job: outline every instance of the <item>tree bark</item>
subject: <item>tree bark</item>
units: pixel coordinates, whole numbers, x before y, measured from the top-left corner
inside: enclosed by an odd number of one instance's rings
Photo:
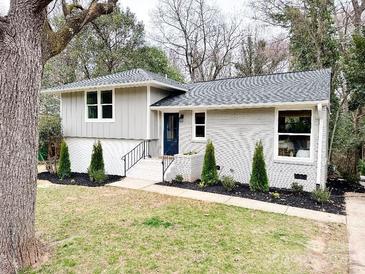
[[[9,14],[5,17],[0,17],[0,274],[16,273],[21,268],[32,265],[41,259],[45,249],[35,235],[35,211],[38,143],[37,131],[38,117],[38,104],[43,65],[48,59],[62,51],[73,37],[87,24],[101,15],[111,13],[116,5],[117,0],[109,0],[105,3],[99,3],[95,0],[91,2],[89,8],[66,18],[64,28],[54,33],[46,18],[47,14],[46,7],[53,0],[11,0]]]
[[[0,273],[14,273],[23,267],[36,263],[41,257],[43,250],[42,246],[35,236],[35,212],[37,151],[38,147],[37,132],[38,92],[40,88],[42,69],[41,33],[45,15],[45,11],[35,14],[33,10],[25,8],[25,2],[18,1],[19,5],[11,10],[8,24],[5,29],[3,39],[0,43],[1,47],[0,56],[0,179]]]

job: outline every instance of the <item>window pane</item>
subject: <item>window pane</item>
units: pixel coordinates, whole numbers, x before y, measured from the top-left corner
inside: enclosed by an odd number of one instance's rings
[[[279,118],[278,125],[279,133],[310,133],[311,131],[311,112],[310,110],[306,110],[302,111],[298,110],[300,111],[279,111]]]
[[[279,135],[279,150],[278,155],[280,156],[295,157],[306,158],[310,158],[310,136],[295,136],[283,135]]]
[[[101,104],[112,104],[112,91],[101,91]]]
[[[205,136],[205,126],[196,126],[195,137],[199,137],[200,139],[200,137],[204,138]]]
[[[88,118],[91,119],[97,119],[98,117],[98,111],[97,106],[88,106]]]
[[[195,113],[195,124],[205,124],[205,113]]]
[[[97,92],[87,92],[87,104],[97,104]]]
[[[175,121],[173,116],[171,115],[168,116],[167,127],[167,140],[169,141],[173,141],[176,139],[175,132],[176,134],[175,127]]]
[[[103,105],[102,108],[102,118],[106,119],[110,119],[113,118],[112,115],[112,105]]]

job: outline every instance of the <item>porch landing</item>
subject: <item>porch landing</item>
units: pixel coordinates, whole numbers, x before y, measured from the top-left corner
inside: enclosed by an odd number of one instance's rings
[[[123,181],[127,181],[131,179],[138,181],[151,181],[155,183],[157,182],[161,182],[162,180],[162,166],[161,159],[155,158],[148,158],[140,160],[135,166],[134,166],[129,170],[127,171],[126,178],[123,179]]]

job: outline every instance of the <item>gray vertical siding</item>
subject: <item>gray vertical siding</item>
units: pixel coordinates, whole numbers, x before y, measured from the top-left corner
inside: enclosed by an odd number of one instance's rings
[[[304,185],[306,190],[314,190],[316,182],[318,141],[318,111],[313,112],[314,118],[312,139],[314,151],[314,161],[310,163],[302,162],[297,163],[280,161],[274,160],[274,156],[275,108],[267,108],[263,109],[231,110],[207,110],[207,138],[212,140],[215,146],[217,163],[222,167],[222,175],[232,175],[238,181],[248,184],[251,171],[252,158],[254,151],[256,141],[262,140],[264,146],[264,150],[268,173],[270,180],[271,186],[290,188],[291,183],[296,181]],[[183,153],[191,151],[204,152],[205,144],[192,141],[192,111],[183,111],[184,119],[180,124],[179,149],[179,153]],[[322,164],[321,182],[324,184],[326,179],[327,157],[327,121],[324,121]],[[307,174],[307,180],[294,180],[294,173]]]
[[[145,139],[147,136],[147,87],[139,87],[137,88],[131,88],[115,89],[115,122],[85,122],[85,103],[84,92],[79,92],[63,93],[61,97],[62,99],[62,111],[61,109],[62,118],[63,132],[66,137],[108,138],[135,139]]]
[[[150,138],[153,139],[159,139],[160,137],[159,121],[157,120],[159,119],[158,114],[159,112],[155,110],[149,110],[151,114],[150,119]],[[171,93],[169,91],[153,87],[151,87],[150,104],[150,105],[155,103],[160,100],[170,95]]]

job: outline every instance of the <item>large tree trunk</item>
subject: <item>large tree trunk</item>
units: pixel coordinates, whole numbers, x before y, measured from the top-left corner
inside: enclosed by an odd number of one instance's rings
[[[37,134],[38,92],[40,88],[42,69],[41,31],[45,17],[45,11],[35,15],[33,11],[18,1],[18,8],[12,10],[9,23],[9,30],[4,39],[0,49],[0,179],[0,273],[13,273],[22,267],[31,265],[38,261],[42,254],[42,246],[36,238],[34,225],[35,221],[36,181],[37,172],[36,168],[38,143]]]

